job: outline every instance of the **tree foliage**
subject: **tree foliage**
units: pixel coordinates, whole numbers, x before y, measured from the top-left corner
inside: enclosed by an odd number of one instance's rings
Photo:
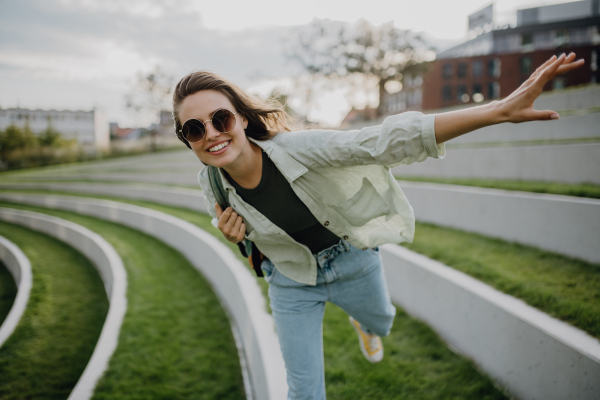
[[[170,99],[174,82],[174,78],[168,74],[159,66],[155,66],[151,72],[147,73],[138,72],[137,77],[130,90],[125,96],[126,107],[134,112],[142,114],[155,120],[154,126],[150,129],[151,143],[152,150],[156,150],[155,138],[157,134],[157,124],[159,120],[160,111],[170,108]]]
[[[358,76],[374,81],[379,91],[380,115],[387,82],[392,81],[404,82],[407,76],[415,77],[423,73],[429,66],[428,60],[432,59],[431,48],[423,37],[408,30],[399,29],[391,22],[376,26],[365,20],[361,20],[354,24],[347,24],[326,20],[315,19],[305,30],[299,32],[289,50],[288,57],[301,67],[305,72],[313,76],[323,76],[328,78],[345,80]]]

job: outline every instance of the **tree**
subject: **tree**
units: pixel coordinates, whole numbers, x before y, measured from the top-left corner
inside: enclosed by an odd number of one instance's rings
[[[154,116],[155,122],[149,130],[151,139],[151,150],[156,152],[156,137],[158,133],[158,124],[161,110],[168,109],[170,106],[169,102],[174,82],[174,78],[163,71],[159,66],[155,66],[151,72],[147,74],[138,71],[136,82],[132,86],[131,90],[125,97],[126,107],[138,113]]]
[[[3,156],[15,150],[35,147],[37,144],[36,138],[27,123],[24,128],[20,128],[15,125],[8,126],[4,131],[0,131],[0,152]]]
[[[306,72],[316,75],[320,74],[331,79],[342,79],[347,81],[358,76],[365,81],[374,81],[379,93],[378,115],[382,115],[387,82],[393,81],[403,83],[407,75],[415,77],[423,73],[428,67],[432,49],[421,36],[410,31],[396,28],[392,21],[376,27],[364,19],[354,24],[337,24],[336,28],[327,30],[322,26],[333,22],[325,20],[314,20],[308,34],[298,36],[297,45],[292,49],[295,53],[291,58],[301,65]]]

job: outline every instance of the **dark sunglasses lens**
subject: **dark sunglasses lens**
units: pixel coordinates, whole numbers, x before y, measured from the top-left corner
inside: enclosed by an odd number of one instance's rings
[[[227,133],[231,131],[235,126],[236,119],[234,114],[228,110],[221,109],[217,111],[213,114],[212,121],[213,127],[218,131],[222,133]]]
[[[184,137],[190,142],[199,142],[204,138],[205,134],[205,128],[203,123],[198,120],[192,119],[185,122],[182,128],[182,132]]]

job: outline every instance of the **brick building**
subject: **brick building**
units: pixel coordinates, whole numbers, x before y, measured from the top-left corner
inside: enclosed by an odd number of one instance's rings
[[[553,55],[575,51],[578,58],[585,58],[586,66],[556,78],[543,89],[549,90],[590,83],[600,82],[600,72],[598,68],[598,55],[600,51],[600,0],[586,0],[577,2],[519,10],[517,14],[517,24],[516,28],[492,29],[490,24],[486,30],[481,29],[475,38],[438,54],[429,72],[423,77],[422,92],[422,110],[428,110],[504,97],[517,89],[524,80],[528,78],[535,69]]]

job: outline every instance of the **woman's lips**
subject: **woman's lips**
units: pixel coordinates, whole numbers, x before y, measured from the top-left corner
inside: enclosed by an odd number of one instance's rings
[[[213,155],[219,155],[225,152],[230,147],[231,141],[229,141],[225,147],[217,151],[211,152],[208,149],[207,152],[208,154]]]

